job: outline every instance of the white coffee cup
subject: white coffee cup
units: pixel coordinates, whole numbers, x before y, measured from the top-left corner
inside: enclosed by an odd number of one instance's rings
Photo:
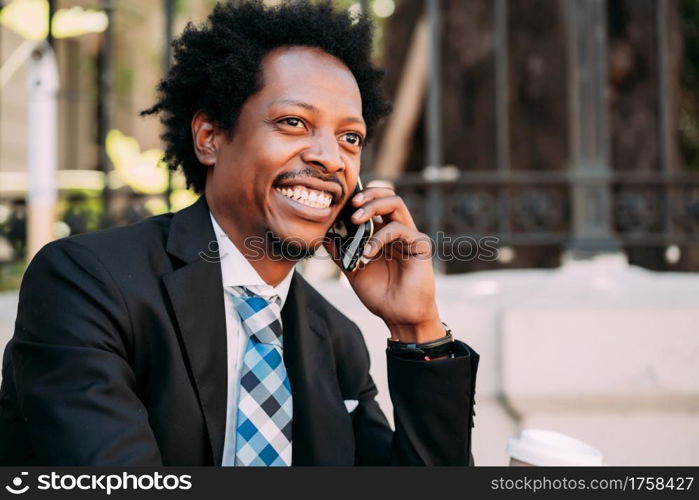
[[[563,434],[541,429],[527,429],[522,431],[520,439],[512,438],[508,441],[507,452],[511,458],[510,465],[521,466],[601,466],[603,457],[602,453],[588,444]]]

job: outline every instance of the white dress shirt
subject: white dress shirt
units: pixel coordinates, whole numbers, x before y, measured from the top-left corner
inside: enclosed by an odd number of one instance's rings
[[[245,286],[256,294],[266,298],[276,295],[280,296],[282,308],[287,297],[293,274],[293,268],[288,274],[276,287],[266,284],[249,262],[221,228],[210,212],[212,224],[218,243],[222,277],[226,325],[228,389],[225,435],[222,466],[231,466],[235,464],[238,395],[245,347],[249,337],[243,328],[241,321],[226,287],[235,286]]]

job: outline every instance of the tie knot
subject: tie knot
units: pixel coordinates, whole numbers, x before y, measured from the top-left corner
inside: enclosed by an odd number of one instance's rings
[[[244,327],[254,339],[261,343],[282,345],[281,300],[277,294],[268,299],[256,294],[246,287],[239,287],[228,287],[236,310]]]

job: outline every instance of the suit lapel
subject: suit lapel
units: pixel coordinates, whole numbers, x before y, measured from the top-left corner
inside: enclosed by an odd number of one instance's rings
[[[227,361],[226,326],[221,271],[217,251],[212,251],[210,243],[216,240],[210,220],[208,208],[203,195],[195,204],[175,214],[172,221],[166,249],[169,254],[180,260],[182,265],[162,278],[172,304],[182,338],[185,354],[191,368],[191,373],[205,420],[215,465],[221,465],[225,433],[227,390]]]
[[[344,401],[338,385],[328,320],[316,310],[310,302],[310,286],[296,271],[282,313],[284,335],[284,360],[292,391],[293,401],[292,437],[293,441],[292,465],[352,465],[354,461],[354,442],[351,419],[344,405]]]

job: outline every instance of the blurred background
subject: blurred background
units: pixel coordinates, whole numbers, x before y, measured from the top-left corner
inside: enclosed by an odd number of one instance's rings
[[[699,0],[337,0],[336,8],[369,13],[376,23],[375,62],[386,70],[385,87],[395,109],[363,152],[362,179],[390,183],[407,202],[419,228],[434,239],[440,313],[457,335],[481,353],[474,435],[476,465],[505,465],[507,439],[525,428],[540,427],[566,433],[599,448],[610,465],[699,465],[699,162]],[[15,0],[0,3],[0,347],[12,336],[18,289],[27,260],[45,243],[56,238],[139,221],[147,216],[180,209],[195,201],[179,174],[171,174],[162,166],[158,119],[137,116],[154,102],[156,84],[171,63],[170,43],[188,22],[202,23],[216,2],[212,0]],[[391,416],[383,352],[387,330],[358,301],[331,263],[321,255],[298,266],[302,273],[364,330],[383,409]]]

